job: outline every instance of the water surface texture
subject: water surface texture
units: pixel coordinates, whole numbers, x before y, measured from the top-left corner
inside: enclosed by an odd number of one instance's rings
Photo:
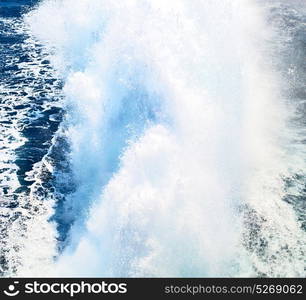
[[[306,227],[305,208],[306,198],[306,109],[306,6],[304,1],[214,0],[128,0],[122,1],[100,0],[76,0],[2,1],[0,8],[0,275],[6,277],[25,276],[188,277],[305,277]]]

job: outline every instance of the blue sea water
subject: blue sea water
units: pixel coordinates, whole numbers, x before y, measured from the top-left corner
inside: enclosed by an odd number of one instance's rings
[[[29,197],[35,178],[27,178],[27,172],[34,169],[35,164],[40,163],[50,150],[53,136],[58,129],[62,114],[60,106],[56,104],[61,96],[57,93],[61,88],[61,83],[52,73],[49,60],[42,47],[38,42],[32,41],[29,32],[23,24],[22,15],[26,13],[36,5],[38,1],[0,1],[0,48],[1,54],[0,58],[1,132],[1,227],[1,251],[2,273],[8,266],[6,255],[10,250],[7,241],[8,231],[13,222],[20,222],[21,232],[24,227],[24,220],[29,218],[39,210],[29,198],[26,202],[21,200]],[[42,177],[41,193],[44,193],[44,188],[50,186],[51,174],[46,174]],[[17,213],[12,210],[19,210]]]
[[[65,275],[77,276],[304,276],[305,228],[305,81],[306,77],[305,52],[305,8],[302,2],[271,1],[264,5],[259,1],[220,1],[219,5],[211,1],[196,1],[197,11],[190,10],[186,0],[177,0],[168,4],[146,0],[118,5],[111,1],[40,1],[34,0],[0,1],[0,275],[5,276]]]

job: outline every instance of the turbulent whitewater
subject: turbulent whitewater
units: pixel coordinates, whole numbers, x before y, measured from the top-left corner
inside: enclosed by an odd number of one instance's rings
[[[1,35],[24,36],[17,44],[23,49],[10,53],[5,47],[0,50],[7,56],[1,62],[9,76],[0,78],[1,97],[0,112],[1,123],[0,184],[2,191],[0,210],[1,238],[1,276],[65,276],[146,277],[150,276],[201,277],[280,277],[305,277],[306,227],[305,209],[306,149],[305,145],[306,7],[303,1],[214,0],[128,0],[122,1],[100,0],[43,0],[31,2],[21,16],[0,18]]]

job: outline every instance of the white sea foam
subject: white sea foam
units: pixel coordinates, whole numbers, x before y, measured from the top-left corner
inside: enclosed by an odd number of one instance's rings
[[[71,144],[71,162],[79,189],[67,199],[69,211],[80,217],[71,231],[70,244],[54,265],[55,274],[67,276],[254,276],[262,274],[269,276],[304,276],[303,252],[305,237],[292,207],[282,200],[285,193],[282,179],[291,176],[297,169],[296,161],[305,164],[299,151],[290,147],[289,137],[292,133],[287,130],[289,111],[282,100],[277,76],[269,62],[269,40],[274,38],[265,21],[264,11],[257,2],[250,0],[194,1],[128,0],[124,1],[94,0],[46,0],[26,18],[33,33],[54,51],[53,63],[66,77],[65,87],[68,133]]]

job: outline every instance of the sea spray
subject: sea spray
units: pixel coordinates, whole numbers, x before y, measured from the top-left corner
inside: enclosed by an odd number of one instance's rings
[[[279,77],[270,58],[273,52],[270,41],[275,38],[273,30],[268,26],[263,3],[256,1],[192,1],[132,1],[45,1],[26,18],[33,32],[54,54],[52,63],[66,78],[65,92],[67,137],[71,145],[70,161],[77,188],[65,201],[66,212],[72,216],[68,244],[53,266],[56,275],[86,276],[304,276],[303,256],[305,236],[292,206],[283,200],[286,194],[284,178],[293,177],[292,160],[302,153],[286,151],[291,142],[287,128],[291,117],[281,93]]]

